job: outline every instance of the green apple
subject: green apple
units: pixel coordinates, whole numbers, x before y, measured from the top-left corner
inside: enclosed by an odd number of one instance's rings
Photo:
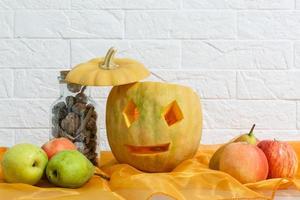
[[[74,150],[66,150],[58,153],[52,157],[48,164],[46,169],[46,173],[48,180],[52,183],[57,186],[69,188],[77,188],[83,185],[93,176],[94,172],[94,167],[92,163],[82,154],[78,151]]]
[[[35,185],[42,177],[48,161],[48,158],[46,154],[42,149],[37,146],[30,144],[18,144],[9,149],[4,155],[1,163],[3,172],[4,180],[10,183],[24,183],[32,185]]]

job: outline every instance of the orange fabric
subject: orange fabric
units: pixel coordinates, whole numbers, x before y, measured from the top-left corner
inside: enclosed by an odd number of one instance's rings
[[[31,199],[40,200],[75,200],[96,199],[119,200],[129,199],[130,200],[138,200],[149,199],[156,194],[162,194],[170,197],[169,199],[187,200],[242,199],[272,199],[276,190],[284,190],[283,195],[290,195],[296,189],[300,191],[300,166],[296,178],[292,179],[271,179],[249,184],[242,184],[227,174],[219,171],[210,170],[207,166],[210,158],[215,150],[217,149],[218,145],[201,145],[198,152],[194,158],[183,162],[175,169],[171,172],[167,173],[144,173],[126,164],[118,164],[110,152],[103,152],[101,155],[101,165],[97,172],[107,174],[112,178],[109,182],[95,175],[84,187],[77,189],[56,188],[44,180],[40,182],[38,186],[33,186],[22,184],[12,184],[4,183],[1,177],[1,170],[0,173],[0,199],[11,200],[27,200]],[[300,142],[290,142],[296,151],[300,156]],[[0,160],[2,154],[0,150]]]

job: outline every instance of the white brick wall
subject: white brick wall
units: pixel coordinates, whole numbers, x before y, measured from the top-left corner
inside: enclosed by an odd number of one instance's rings
[[[166,81],[191,86],[201,95],[204,114],[204,127],[202,143],[217,143],[224,142],[234,136],[247,131],[253,123],[257,123],[257,134],[260,139],[275,138],[283,140],[300,140],[300,0],[142,0],[0,0],[0,146],[9,146],[21,142],[29,142],[41,144],[47,140],[49,123],[49,109],[51,104],[58,95],[57,75],[59,70],[68,68],[94,57],[104,55],[108,47],[115,46],[120,50],[118,55],[131,57],[141,61],[152,71]],[[99,103],[101,123],[101,144],[104,149],[109,149],[105,136],[105,99],[108,94],[110,87],[93,88],[92,95]],[[158,77],[152,76],[148,80],[161,81]]]

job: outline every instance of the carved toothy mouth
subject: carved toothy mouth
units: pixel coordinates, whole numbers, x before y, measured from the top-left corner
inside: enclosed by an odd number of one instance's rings
[[[169,150],[170,143],[166,143],[166,144],[153,145],[147,146],[139,146],[129,145],[125,145],[129,151],[130,152],[134,154],[154,154],[166,152]]]

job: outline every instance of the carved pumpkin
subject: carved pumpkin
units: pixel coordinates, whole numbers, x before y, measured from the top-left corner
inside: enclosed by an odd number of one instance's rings
[[[135,83],[113,87],[109,95],[107,103],[106,124],[108,139],[111,149],[116,159],[121,163],[127,163],[143,171],[152,172],[162,172],[169,171],[175,168],[180,162],[193,156],[197,150],[201,136],[202,126],[202,115],[199,97],[188,87],[172,84],[153,82],[139,82]]]
[[[89,86],[112,86],[126,84],[135,82],[145,78],[151,74],[144,66],[144,65],[134,60],[126,58],[113,58],[116,52],[116,48],[111,47],[104,58],[95,58],[85,63],[80,64],[74,67],[68,74],[66,78],[66,82]]]

